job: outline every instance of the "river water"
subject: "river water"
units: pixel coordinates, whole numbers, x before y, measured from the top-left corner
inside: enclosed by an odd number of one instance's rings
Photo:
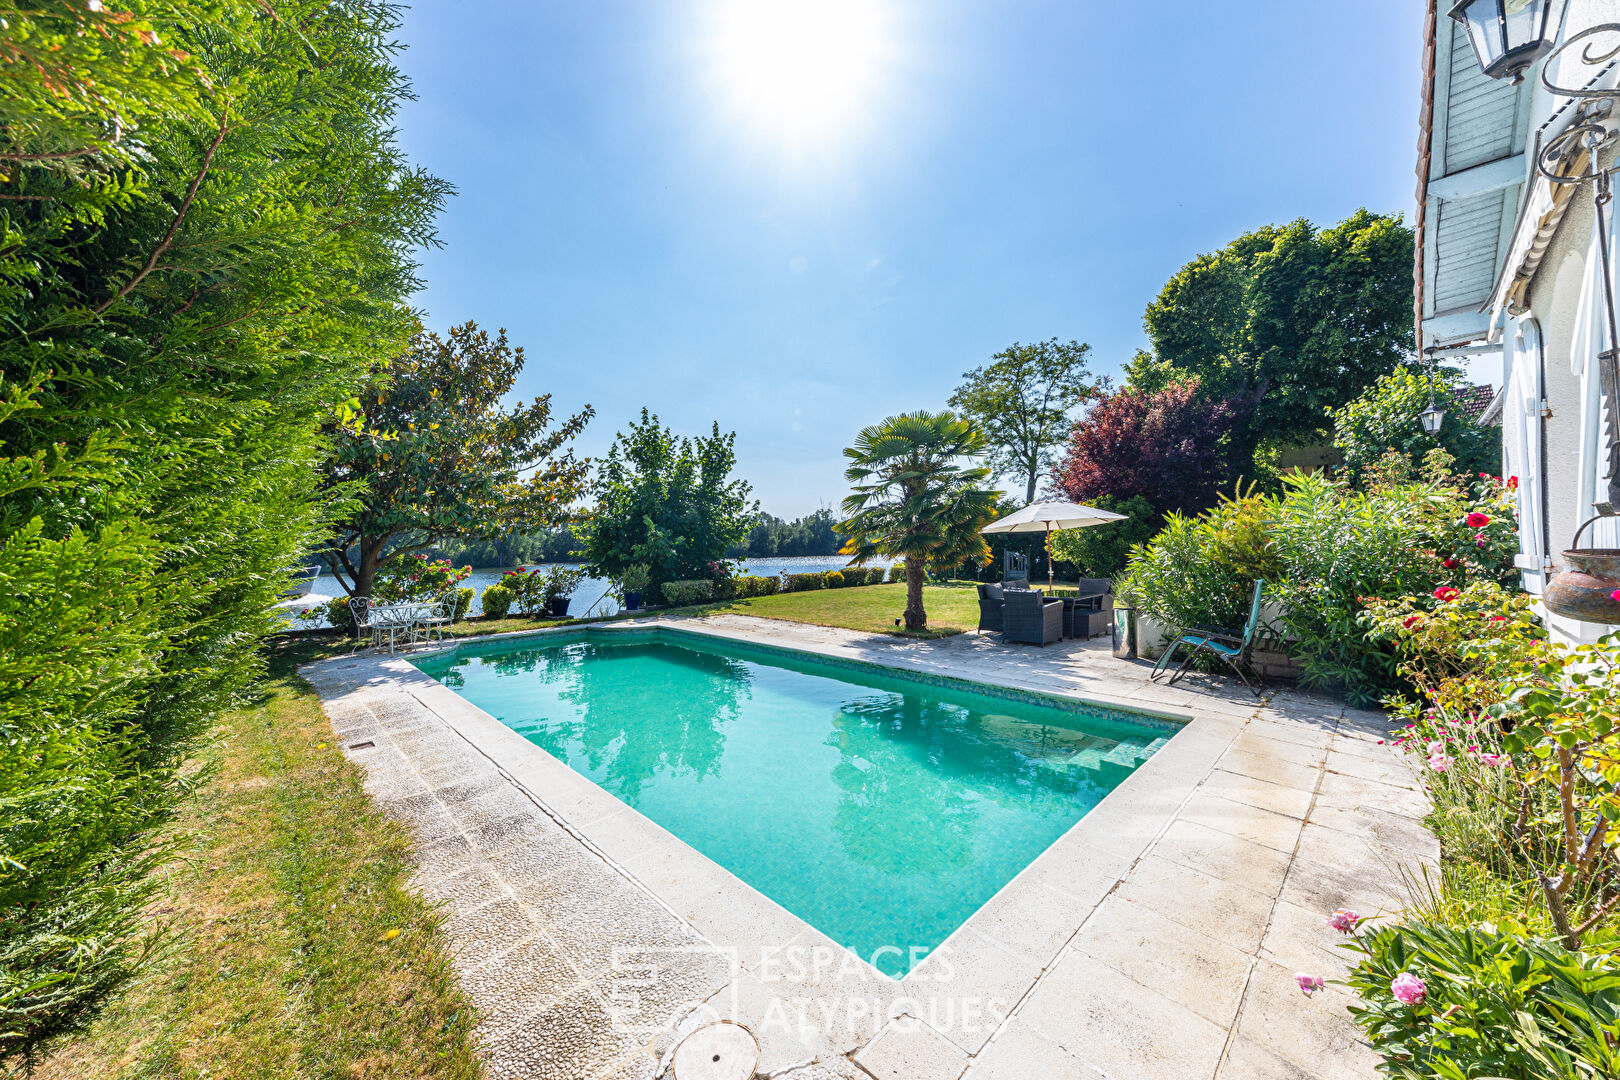
[[[739,560],[735,565],[737,575],[776,576],[783,573],[809,573],[840,569],[848,563],[845,557],[835,556],[774,557]],[[614,614],[620,609],[608,592],[610,583],[604,579],[587,577],[571,595],[570,616]],[[321,604],[345,592],[329,573],[324,570],[309,583],[307,595],[285,601],[276,606],[292,615],[301,610]],[[474,598],[470,614],[481,614],[481,598],[483,590],[498,580],[509,568],[473,569],[460,586],[474,589]],[[311,627],[325,625],[323,618],[300,624]],[[891,560],[875,558],[870,565],[888,565]],[[541,564],[525,564],[524,568]]]

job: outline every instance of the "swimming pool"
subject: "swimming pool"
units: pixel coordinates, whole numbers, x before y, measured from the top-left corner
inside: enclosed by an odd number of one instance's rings
[[[664,630],[540,636],[472,645],[415,662],[422,670],[889,975],[899,976],[946,937],[1160,747],[1179,725],[1097,706],[927,680],[874,667]]]

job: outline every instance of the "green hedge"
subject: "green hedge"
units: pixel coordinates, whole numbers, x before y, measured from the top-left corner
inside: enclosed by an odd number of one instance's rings
[[[826,575],[821,573],[782,574],[781,592],[794,592],[820,590],[826,587]]]
[[[661,586],[664,599],[668,605],[678,607],[710,602],[716,598],[715,582],[708,580],[668,581]]]

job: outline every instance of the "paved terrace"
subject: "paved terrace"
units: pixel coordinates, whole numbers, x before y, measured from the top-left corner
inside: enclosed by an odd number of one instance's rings
[[[663,624],[903,668],[1192,715],[1187,727],[899,983],[878,975],[795,917],[401,660],[363,655],[305,669],[380,811],[409,825],[418,851],[414,886],[440,903],[462,985],[476,1006],[492,1077],[642,1080],[668,1075],[672,1050],[687,1032],[720,1017],[746,1025],[760,1042],[759,1075],[797,1079],[970,1080],[1373,1078],[1376,1059],[1344,1011],[1350,999],[1332,987],[1307,1000],[1293,984],[1296,970],[1340,978],[1347,966],[1324,917],[1341,906],[1367,914],[1400,906],[1402,869],[1435,856],[1417,780],[1385,744],[1384,717],[1290,690],[1258,700],[1237,685],[1195,675],[1174,689],[1147,682],[1148,664],[1115,660],[1101,641],[1036,648],[970,635],[924,642],[729,615]]]

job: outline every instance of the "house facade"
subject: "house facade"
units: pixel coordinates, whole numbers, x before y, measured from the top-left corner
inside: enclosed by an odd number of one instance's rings
[[[1614,402],[1604,394],[1599,353],[1609,347],[1602,274],[1606,259],[1620,288],[1620,251],[1613,242],[1613,202],[1602,208],[1610,239],[1607,252],[1599,244],[1593,180],[1577,181],[1591,172],[1594,149],[1599,168],[1614,166],[1620,126],[1620,24],[1535,63],[1518,84],[1485,75],[1464,28],[1447,14],[1455,0],[1429,0],[1425,32],[1423,102],[1420,120],[1415,270],[1417,347],[1437,362],[1483,365],[1501,388],[1481,420],[1501,424],[1504,475],[1518,477],[1521,576],[1526,590],[1540,596],[1584,523],[1580,547],[1620,548],[1620,517],[1607,516]],[[1620,23],[1620,0],[1569,0],[1551,13],[1560,44],[1600,24]],[[1613,628],[1546,615],[1553,635],[1567,641],[1590,641]],[[1543,67],[1554,87],[1587,91],[1616,90],[1614,99],[1552,93],[1543,84]],[[1592,135],[1579,137],[1572,128],[1584,124]]]

